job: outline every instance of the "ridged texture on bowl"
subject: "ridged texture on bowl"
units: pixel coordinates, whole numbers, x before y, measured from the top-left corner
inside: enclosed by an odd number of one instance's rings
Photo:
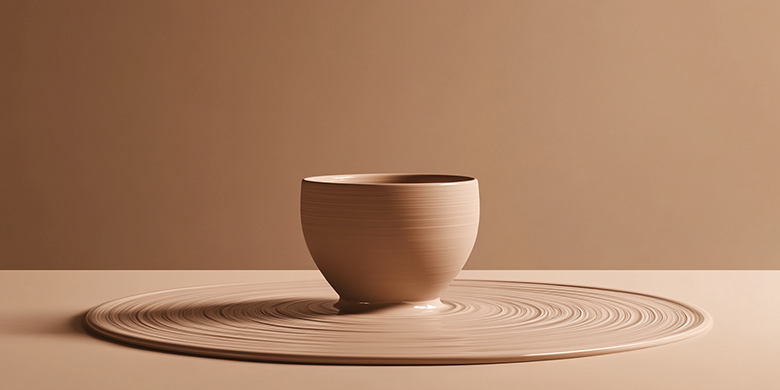
[[[467,261],[476,239],[479,220],[479,197],[478,184],[476,179],[449,183],[417,183],[353,184],[316,182],[303,179],[301,195],[301,217],[303,230],[308,248],[319,269],[344,301],[377,303],[382,302],[421,301],[438,298]]]

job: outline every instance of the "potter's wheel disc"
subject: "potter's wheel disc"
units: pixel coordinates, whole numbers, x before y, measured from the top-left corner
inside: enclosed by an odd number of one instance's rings
[[[261,361],[340,364],[463,364],[531,361],[599,355],[662,345],[705,333],[711,328],[712,320],[707,313],[693,306],[657,297],[621,291],[575,286],[487,280],[455,280],[441,298],[447,306],[436,313],[339,315],[333,306],[338,297],[324,281],[307,281],[222,285],[178,289],[138,295],[109,302],[95,308],[87,314],[85,324],[91,332],[114,341],[163,351],[211,357]]]

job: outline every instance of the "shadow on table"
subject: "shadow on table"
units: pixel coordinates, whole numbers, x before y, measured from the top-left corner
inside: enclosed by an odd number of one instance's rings
[[[33,314],[2,318],[0,320],[0,333],[18,335],[71,335],[80,334],[87,335],[87,334],[82,324],[87,311],[75,315]]]

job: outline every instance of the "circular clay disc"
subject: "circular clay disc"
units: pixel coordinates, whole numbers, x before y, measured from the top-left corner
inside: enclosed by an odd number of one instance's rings
[[[707,313],[691,305],[653,296],[614,290],[565,285],[483,280],[455,280],[441,298],[446,307],[430,311],[342,314],[333,305],[339,298],[324,281],[307,281],[221,285],[179,289],[143,294],[108,302],[89,311],[85,320],[86,328],[96,335],[126,344],[163,351],[210,357],[275,362],[404,365],[467,364],[531,361],[590,356],[658,346],[706,333],[712,327],[712,319]]]

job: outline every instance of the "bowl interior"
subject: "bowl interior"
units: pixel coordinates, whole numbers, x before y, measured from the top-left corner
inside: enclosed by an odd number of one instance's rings
[[[304,181],[318,183],[341,184],[383,185],[406,184],[450,184],[475,180],[474,178],[466,176],[438,174],[345,174],[341,175],[337,175],[317,176],[305,178]]]

